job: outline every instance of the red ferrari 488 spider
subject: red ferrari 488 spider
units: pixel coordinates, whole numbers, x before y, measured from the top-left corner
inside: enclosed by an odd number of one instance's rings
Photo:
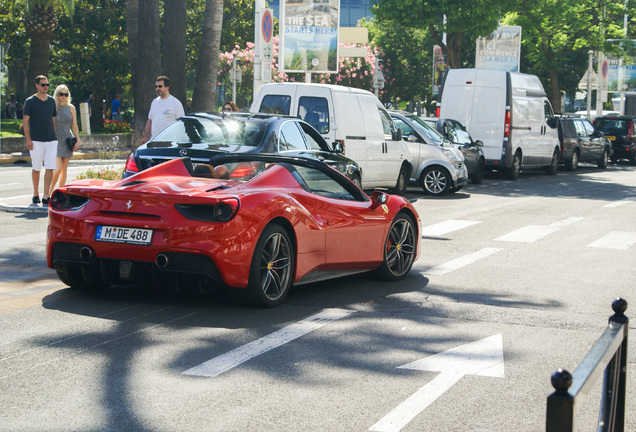
[[[171,160],[122,180],[110,181],[92,179],[74,182],[55,191],[50,202],[47,247],[48,264],[68,286],[81,289],[103,288],[112,285],[151,283],[158,288],[192,287],[202,289],[218,286],[227,288],[235,300],[248,304],[273,308],[283,301],[291,286],[366,271],[375,271],[382,279],[399,280],[406,276],[419,254],[420,219],[410,202],[402,197],[375,191],[371,198],[335,169],[319,161],[297,157],[261,154],[238,154],[214,157],[209,164],[193,165],[189,158]]]

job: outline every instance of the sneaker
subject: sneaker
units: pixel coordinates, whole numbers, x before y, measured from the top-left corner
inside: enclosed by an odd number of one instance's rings
[[[42,200],[42,204],[44,205],[48,205],[50,200],[50,198],[43,198]]]
[[[32,203],[34,204],[38,204],[40,203],[40,199],[39,196],[33,196]]]

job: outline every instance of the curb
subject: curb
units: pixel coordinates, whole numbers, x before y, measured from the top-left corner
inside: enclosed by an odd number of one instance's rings
[[[48,214],[48,206],[44,207],[39,206],[35,204],[31,204],[33,205],[24,206],[0,205],[0,211],[15,213],[20,213],[41,214]]]

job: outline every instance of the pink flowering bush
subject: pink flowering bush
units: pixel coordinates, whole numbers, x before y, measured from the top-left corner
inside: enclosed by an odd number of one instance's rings
[[[367,50],[367,56],[363,58],[339,57],[339,73],[312,73],[311,78],[313,83],[333,84],[364,89],[373,91],[373,77],[375,73],[375,60],[377,55],[382,56],[378,48],[372,43],[363,45]],[[232,84],[230,78],[230,73],[233,58],[240,59],[239,67],[242,73],[242,83],[237,84],[237,104],[242,108],[246,108],[253,89],[254,47],[254,43],[247,42],[246,47],[242,49],[237,45],[233,51],[220,53],[219,57],[220,63],[218,77],[218,86],[225,89],[226,99],[231,99]],[[271,67],[271,74],[272,82],[305,82],[305,73],[285,73],[278,70],[279,37],[273,36],[273,55]],[[389,77],[390,63],[388,59],[381,67],[385,78],[385,88],[389,87],[395,80]],[[339,44],[340,47],[357,46],[354,44]],[[380,89],[380,95],[384,94],[384,90]]]

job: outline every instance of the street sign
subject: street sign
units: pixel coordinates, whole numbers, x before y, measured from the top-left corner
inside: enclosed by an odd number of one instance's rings
[[[445,351],[398,367],[404,369],[441,372],[437,377],[420,389],[369,429],[370,431],[383,432],[398,432],[410,422],[417,415],[460,380],[464,375],[476,375],[501,378],[505,378],[504,369],[503,344],[501,333]]]
[[[590,80],[591,86],[591,90],[593,90],[597,89],[598,85],[598,78],[596,72],[592,69],[588,69],[582,78],[579,82],[578,86],[579,90],[583,91],[587,90],[588,81],[588,77],[592,76],[591,77]]]
[[[265,9],[262,19],[261,27],[262,31],[263,39],[265,43],[269,43],[271,39],[273,32],[273,19],[271,13],[269,9]]]

